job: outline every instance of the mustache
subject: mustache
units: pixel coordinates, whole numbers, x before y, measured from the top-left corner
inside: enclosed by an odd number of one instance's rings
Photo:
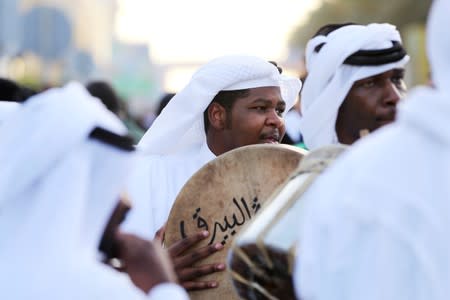
[[[282,140],[281,139],[281,135],[278,129],[275,129],[271,131],[266,133],[261,134],[260,139],[264,140],[268,139],[272,139],[278,141]]]
[[[395,109],[391,109],[389,110],[384,112],[377,115],[376,117],[376,121],[392,121],[396,119],[397,114],[397,110]]]

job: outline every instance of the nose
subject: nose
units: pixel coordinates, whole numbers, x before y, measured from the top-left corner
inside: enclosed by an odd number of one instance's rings
[[[384,89],[383,100],[383,104],[387,106],[396,106],[397,104],[400,100],[402,95],[398,87],[393,83],[389,81],[385,84]]]
[[[277,128],[279,128],[284,125],[284,119],[282,116],[278,115],[277,111],[274,109],[269,111],[267,116],[266,119],[266,124],[267,126],[271,126]]]

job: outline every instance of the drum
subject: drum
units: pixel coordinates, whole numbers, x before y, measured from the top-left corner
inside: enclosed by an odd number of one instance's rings
[[[169,246],[184,237],[198,232],[202,230],[207,230],[211,233],[208,238],[200,243],[197,248],[219,242],[224,245],[224,249],[212,255],[199,263],[204,264],[226,262],[226,255],[233,239],[245,226],[249,221],[253,219],[265,205],[267,200],[277,187],[283,183],[296,168],[307,151],[293,146],[261,144],[241,147],[223,154],[207,164],[191,177],[182,189],[176,199],[170,213],[166,227],[164,242],[165,246]],[[231,280],[226,271],[204,276],[204,280],[215,280],[219,281],[219,287],[211,290],[189,292],[191,299],[241,299],[234,291]]]
[[[331,145],[311,152],[303,158],[298,168],[286,182],[279,187],[270,198],[265,206],[261,211],[236,237],[229,253],[227,265],[237,292],[243,299],[295,299],[292,277],[292,272],[295,258],[296,244],[300,223],[300,216],[304,203],[300,198],[320,173],[343,152],[346,146],[340,145]]]

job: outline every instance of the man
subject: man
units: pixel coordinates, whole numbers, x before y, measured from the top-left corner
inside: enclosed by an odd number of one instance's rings
[[[450,177],[450,68],[450,37],[447,33],[450,23],[448,16],[450,9],[450,0],[434,0],[428,21],[427,34],[427,45],[434,87],[422,87],[411,92],[409,100],[400,106],[398,119],[393,125],[387,126],[354,146],[325,173],[314,184],[301,201],[306,201],[299,244],[299,255],[296,266],[296,285],[301,299],[336,300],[369,299],[431,299],[436,300],[450,299],[450,258],[450,205],[449,201],[450,189],[449,181]]]
[[[394,26],[387,24],[370,24],[366,26],[347,23],[345,24],[332,24],[324,26],[318,32],[308,43],[306,49],[306,65],[308,73],[301,94],[301,108],[302,118],[300,125],[306,147],[312,149],[329,144],[336,143],[351,144],[367,132],[371,132],[395,119],[396,111],[396,105],[405,91],[403,80],[405,64],[409,61],[409,57],[401,45],[401,38]]]
[[[125,273],[120,273],[99,261],[98,246],[106,224],[125,182],[126,177],[133,165],[133,147],[130,139],[124,136],[127,131],[121,122],[79,84],[72,83],[61,89],[53,89],[33,97],[8,115],[0,128],[0,161],[2,168],[0,175],[0,233],[2,237],[0,244],[0,286],[4,299],[118,299],[187,299],[186,293],[174,283],[174,276],[166,257],[160,255],[157,246],[130,234],[115,233],[119,256],[125,263]]]
[[[125,102],[122,101],[117,93],[113,87],[109,82],[100,80],[94,80],[96,81],[91,81],[86,84],[86,88],[92,96],[97,98],[111,111],[120,118],[127,128],[129,133],[133,138],[136,143],[139,139],[143,136],[144,132],[129,114],[128,109]]]
[[[144,136],[138,146],[142,153],[141,167],[134,175],[130,185],[130,196],[136,208],[127,218],[128,225],[127,229],[151,238],[166,222],[172,205],[179,191],[191,176],[205,164],[217,156],[235,148],[255,143],[278,143],[285,133],[283,114],[294,104],[301,85],[299,79],[282,76],[275,65],[257,57],[249,56],[225,56],[213,60],[202,67],[195,73],[187,86],[176,94],[167,105]],[[188,288],[216,287],[216,282],[207,283],[191,282],[183,285]],[[224,270],[224,263],[208,267],[197,275]],[[211,245],[210,253],[222,249],[222,244]]]

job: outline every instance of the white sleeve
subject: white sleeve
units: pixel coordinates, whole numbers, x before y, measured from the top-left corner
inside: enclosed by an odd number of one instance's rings
[[[393,231],[390,227],[375,220],[361,220],[342,213],[336,212],[340,217],[326,224],[316,224],[309,228],[310,232],[305,234],[299,245],[298,261],[296,273],[298,286],[295,287],[303,299],[332,300],[350,300],[363,299],[367,300],[433,299],[432,294],[437,292],[434,286],[435,281],[426,264],[429,259],[418,249],[418,245],[411,241],[407,234]]]
[[[121,226],[122,229],[126,232],[132,233],[144,238],[152,240],[154,237],[154,232],[156,231],[153,227],[153,219],[152,202],[150,191],[150,187],[151,177],[148,168],[148,163],[144,157],[140,155],[139,162],[129,177],[126,188],[126,191],[129,197],[132,206],[130,211],[129,211],[125,220]]]
[[[186,291],[180,286],[176,284],[172,283],[164,283],[156,286],[152,289],[150,291],[148,295],[148,299],[153,300],[161,299],[166,300],[186,300],[190,299]]]

